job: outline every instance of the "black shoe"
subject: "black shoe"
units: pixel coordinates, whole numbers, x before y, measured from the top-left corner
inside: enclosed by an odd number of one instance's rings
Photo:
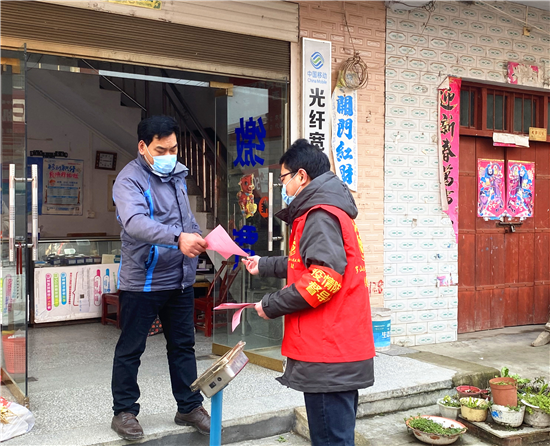
[[[111,427],[120,437],[126,440],[136,440],[141,439],[144,435],[143,430],[134,414],[125,412],[120,412],[117,416],[113,416]]]
[[[189,413],[185,414],[180,413],[179,411],[177,412],[174,420],[176,424],[183,426],[192,426],[196,428],[201,434],[206,435],[210,435],[210,416],[203,406],[199,406]]]

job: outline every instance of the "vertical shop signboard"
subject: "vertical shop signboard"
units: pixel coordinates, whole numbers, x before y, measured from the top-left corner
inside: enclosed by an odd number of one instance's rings
[[[43,160],[43,199],[42,214],[47,215],[82,215],[83,208],[82,203],[83,171],[83,161],[77,160],[47,158]]]
[[[458,243],[458,209],[459,187],[459,130],[460,108],[460,97],[461,79],[449,77],[438,87],[439,99],[439,130],[438,135],[439,143],[440,189],[442,192],[442,210],[447,213],[452,223],[457,243]]]
[[[478,159],[478,209],[477,216],[493,220],[497,220],[504,214],[506,209],[505,202],[506,197],[505,188],[505,179],[504,160]]]
[[[311,144],[316,145],[328,154],[330,139],[330,102],[331,80],[331,42],[311,39],[303,38],[302,59],[303,87],[302,115],[303,123],[303,136],[309,140]]]
[[[332,97],[332,147],[336,170],[336,173],[343,182],[352,190],[357,192],[358,170],[357,143],[357,94],[356,90],[350,90],[337,86],[334,91]]]
[[[535,170],[535,162],[530,162],[509,160],[507,172],[507,207],[506,211],[508,216],[524,218],[533,216],[535,189],[534,190]]]

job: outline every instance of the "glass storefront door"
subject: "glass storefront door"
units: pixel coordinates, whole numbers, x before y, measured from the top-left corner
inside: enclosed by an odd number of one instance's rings
[[[28,317],[27,280],[27,187],[26,142],[25,87],[26,51],[22,50],[17,52],[2,52],[1,67],[2,116],[1,147],[1,219],[0,268],[0,294],[2,298],[1,327],[1,342],[2,352],[1,371],[3,386],[2,392],[4,397],[4,389],[8,388],[12,398],[24,405],[28,405],[27,390],[27,327]]]
[[[222,90],[216,99],[216,138],[217,218],[239,246],[251,255],[268,256],[285,256],[285,225],[272,215],[282,208],[281,188],[277,186],[280,173],[278,161],[286,149],[286,127],[287,85],[283,83],[239,80],[239,83]],[[283,318],[266,321],[260,318],[254,309],[247,309],[242,313],[241,324],[233,332],[231,325],[232,311],[216,311],[214,315],[213,353],[221,354],[241,340],[246,342],[246,350],[251,362],[277,370],[282,370],[282,358],[280,351],[283,333]],[[220,281],[216,295],[224,302],[259,302],[265,294],[281,289],[284,285],[284,280],[250,275],[242,265],[239,269],[240,257],[231,258],[222,277],[227,277],[227,282]],[[222,267],[222,258],[218,256],[216,268]]]

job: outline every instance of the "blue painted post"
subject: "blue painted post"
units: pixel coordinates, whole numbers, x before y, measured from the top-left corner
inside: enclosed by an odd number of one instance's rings
[[[211,416],[210,439],[210,446],[221,446],[222,416],[223,393],[223,389],[212,396],[211,401]]]

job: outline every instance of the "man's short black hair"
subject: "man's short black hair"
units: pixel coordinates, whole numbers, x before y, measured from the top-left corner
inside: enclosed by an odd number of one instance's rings
[[[305,170],[312,180],[326,172],[330,171],[330,162],[326,154],[320,149],[318,147],[311,144],[305,139],[297,139],[283,155],[279,162],[282,166],[284,164],[285,168],[292,172],[296,172],[301,168]]]
[[[138,125],[138,142],[143,140],[147,146],[151,143],[155,136],[160,139],[172,135],[174,132],[179,142],[180,131],[180,127],[174,118],[167,116],[158,115],[143,119]]]

